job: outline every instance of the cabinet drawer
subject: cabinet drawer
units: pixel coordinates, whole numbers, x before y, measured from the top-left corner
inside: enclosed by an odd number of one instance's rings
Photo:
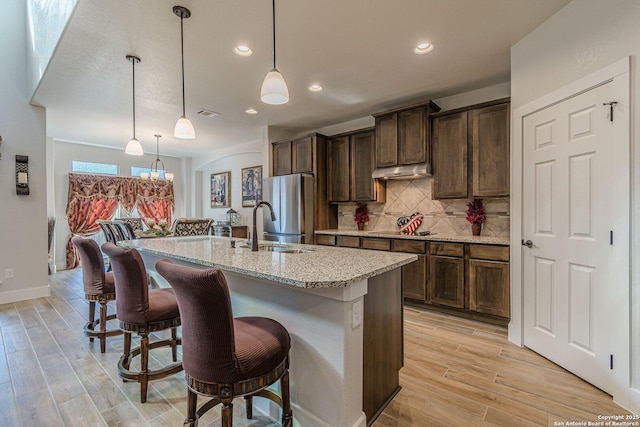
[[[397,240],[393,240],[393,252],[402,252],[411,253],[422,254],[426,253],[426,242],[422,241],[401,240],[395,239]]]
[[[335,246],[336,244],[336,236],[334,235],[327,235],[317,234],[315,237],[316,244],[320,245],[324,245]]]
[[[452,243],[431,242],[430,247],[430,254],[435,255],[441,255],[455,257],[464,257],[464,244]]]
[[[476,245],[469,245],[469,252],[470,258],[475,259],[481,259],[501,261],[509,261],[509,246]]]
[[[361,247],[364,249],[371,249],[389,251],[391,248],[391,240],[383,238],[363,238]]]
[[[346,247],[359,248],[360,246],[360,239],[359,237],[349,236],[337,236],[336,239],[336,244],[337,246]]]

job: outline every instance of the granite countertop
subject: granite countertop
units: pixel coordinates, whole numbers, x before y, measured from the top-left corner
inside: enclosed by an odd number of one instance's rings
[[[409,254],[336,247],[269,242],[261,241],[260,245],[276,245],[288,248],[307,250],[301,253],[289,253],[264,251],[252,252],[250,247],[240,247],[247,244],[246,239],[240,239],[212,236],[195,236],[191,237],[180,237],[140,239],[119,242],[119,246],[132,247],[144,252],[178,259],[227,271],[298,287],[308,288],[344,287],[351,284],[383,273],[417,260],[417,256]],[[236,247],[231,247],[231,241],[235,241]]]
[[[364,237],[373,237],[416,240],[433,241],[440,241],[466,243],[501,245],[506,246],[510,245],[510,237],[472,236],[449,235],[441,234],[433,234],[425,236],[412,235],[412,236],[400,234],[394,231],[369,231],[328,229],[326,230],[317,230],[314,234],[336,235],[340,235]]]

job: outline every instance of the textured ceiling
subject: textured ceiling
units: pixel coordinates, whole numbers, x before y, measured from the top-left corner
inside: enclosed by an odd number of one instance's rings
[[[198,156],[230,145],[260,140],[265,126],[272,125],[305,130],[347,121],[411,101],[446,96],[509,81],[510,47],[570,1],[560,0],[276,0],[277,65],[288,83],[291,102],[280,107],[263,104],[258,97],[262,80],[271,67],[271,1],[265,0],[168,1],[164,0],[80,0],[32,100],[47,107],[47,134],[55,139],[124,147],[131,136],[131,64],[124,57],[133,53],[143,60],[136,67],[137,136],[146,151],[155,153],[155,133],[163,134],[161,152],[183,156]],[[181,112],[180,49],[180,19],[171,12],[176,3],[190,8],[192,16],[184,21],[187,116],[192,120],[198,137],[192,141],[174,139],[172,129]],[[428,55],[415,55],[412,48],[421,41],[434,42],[435,50]],[[255,51],[249,58],[235,55],[232,48],[243,42]],[[194,113],[202,107],[222,114],[214,118],[199,117]],[[314,94],[306,89],[312,82],[320,82],[326,90]],[[258,115],[245,114],[246,108],[256,108]]]

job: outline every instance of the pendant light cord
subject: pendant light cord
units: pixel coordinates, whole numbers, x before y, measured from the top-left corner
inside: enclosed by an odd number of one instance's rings
[[[136,126],[135,119],[136,121],[135,106],[135,64],[136,60],[135,59],[131,59],[132,65],[132,69],[133,91],[132,101],[133,109],[133,139],[136,139]]]
[[[181,22],[181,57],[182,79],[182,83],[183,113],[183,117],[186,117],[185,106],[185,89],[184,66],[184,46],[183,23],[183,14],[182,12],[180,16]]]
[[[272,13],[273,33],[273,68],[276,69],[276,39],[275,18],[275,0],[272,0]]]

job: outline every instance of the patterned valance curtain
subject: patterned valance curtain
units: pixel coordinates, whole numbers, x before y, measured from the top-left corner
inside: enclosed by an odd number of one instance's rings
[[[149,218],[160,219],[166,219],[167,223],[171,224],[171,214],[174,208],[174,202],[173,183],[162,181],[154,183],[137,178],[92,174],[69,173],[69,187],[66,217],[69,224],[70,232],[66,250],[66,261],[67,269],[77,267],[78,259],[75,249],[71,243],[71,238],[76,235],[85,236],[97,234],[100,230],[97,220],[108,220],[112,218],[119,202],[129,213],[134,206],[144,220]]]

